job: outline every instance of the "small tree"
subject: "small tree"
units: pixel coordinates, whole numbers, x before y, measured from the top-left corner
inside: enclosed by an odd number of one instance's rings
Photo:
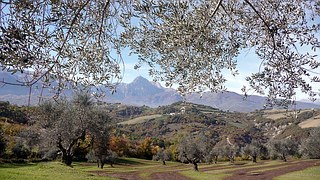
[[[287,139],[276,140],[270,141],[269,144],[270,151],[275,155],[280,156],[284,162],[287,162],[287,156],[290,155],[295,155],[298,151],[298,143],[294,141],[294,140],[290,138],[285,138]]]
[[[309,136],[302,144],[300,148],[302,152],[302,154],[310,158],[314,158],[319,159],[320,157],[320,128],[316,128],[311,131]]]
[[[208,147],[207,139],[203,134],[195,136],[188,136],[181,140],[178,148],[179,154],[179,159],[183,162],[187,162],[193,164],[193,169],[196,171],[198,171],[198,163],[202,162],[207,154],[205,154],[209,151],[207,151]]]
[[[95,123],[94,123],[89,126],[89,132],[92,137],[92,147],[94,154],[97,158],[98,166],[98,168],[100,164],[100,168],[103,169],[103,166],[108,159],[112,167],[113,165],[113,160],[115,156],[115,152],[113,152],[109,150],[110,146],[110,136],[111,128],[109,115],[108,117],[105,112],[101,110],[94,110],[91,116],[92,120],[93,118]]]
[[[5,152],[6,146],[7,144],[2,132],[2,130],[0,127],[0,155],[1,155]]]
[[[216,164],[218,160],[219,156],[222,156],[224,149],[222,146],[216,145],[215,145],[211,151],[212,157],[213,155],[214,163]]]
[[[171,159],[171,152],[167,149],[162,148],[160,149],[159,150],[156,155],[156,160],[161,160],[164,166],[165,164],[166,166],[166,161],[167,161]]]
[[[74,97],[72,101],[60,100],[57,102],[45,102],[39,107],[38,118],[39,131],[41,131],[41,145],[50,147],[55,146],[60,150],[62,158],[62,162],[70,166],[72,162],[73,157],[75,148],[79,147],[86,138],[86,136],[94,124],[96,124],[95,118],[92,118],[92,113],[93,103],[91,98],[89,94],[85,93],[77,93]],[[88,146],[83,148],[90,147]]]
[[[256,163],[257,162],[257,158],[260,154],[261,150],[261,144],[257,141],[256,140],[252,141],[249,145],[248,143],[242,150],[243,154],[245,155],[249,155],[251,157],[252,161],[252,162]]]
[[[226,146],[222,146],[221,149],[222,150],[221,155],[227,158],[230,162],[231,163],[233,163],[235,158],[235,156],[237,152],[237,148],[233,145],[224,145]]]

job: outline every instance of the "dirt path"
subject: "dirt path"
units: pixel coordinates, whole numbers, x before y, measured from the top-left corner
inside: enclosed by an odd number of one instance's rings
[[[184,176],[176,172],[156,172],[158,173],[154,173],[150,176],[151,178],[149,179],[156,180],[190,180],[190,178]]]
[[[248,164],[239,165],[241,164],[229,164],[217,166],[207,167],[203,168],[199,168],[199,171],[202,172],[214,170],[227,169],[225,170],[230,169],[232,170],[234,168],[247,167],[261,165],[266,163],[264,162],[257,162],[259,163],[251,164],[246,165]]]
[[[267,180],[272,179],[275,177],[295,171],[302,170],[314,166],[320,166],[320,160],[309,160],[307,161],[292,161],[287,163],[268,166],[266,167],[249,167],[252,166],[256,166],[257,164],[242,166],[247,168],[236,170],[232,170],[232,168],[238,168],[239,166],[234,167],[230,166],[225,167],[223,166],[200,169],[200,171],[205,172],[205,171],[225,169],[230,172],[227,173],[232,175],[223,180],[240,180],[238,179],[253,180],[260,179]],[[179,170],[175,171],[172,171],[173,169],[163,172],[153,172],[149,172],[151,175],[147,179],[154,180],[190,180],[190,178],[184,176],[178,173]],[[142,180],[143,178],[139,176],[139,172],[141,173],[141,171],[129,172],[125,173],[107,173],[103,171],[90,171],[100,176],[108,176],[118,178],[124,180]],[[276,168],[271,170],[267,170],[263,172],[259,172],[257,171],[265,169],[272,168]],[[265,163],[261,162],[260,165]]]
[[[264,169],[260,167],[240,170],[232,171],[232,176],[225,178],[225,180],[240,180],[238,179],[253,180],[260,179],[267,180],[272,179],[275,177],[292,172],[301,170],[314,166],[320,166],[320,162],[319,160],[317,161],[304,161],[279,165],[275,166],[271,166],[267,168],[280,167],[277,169],[269,170],[267,171],[254,173],[255,169],[256,171]]]
[[[125,173],[108,173],[101,171],[90,171],[93,173],[97,174],[99,176],[106,176],[118,178],[122,180],[142,180],[142,178],[138,175],[139,174],[135,172]]]

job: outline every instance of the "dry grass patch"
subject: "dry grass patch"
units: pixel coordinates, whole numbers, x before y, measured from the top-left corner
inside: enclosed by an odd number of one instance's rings
[[[320,115],[313,117],[304,121],[300,123],[299,124],[300,127],[303,128],[318,127],[320,127]]]
[[[163,116],[160,114],[154,114],[156,115],[151,115],[139,117],[129,120],[118,123],[119,124],[125,125],[134,124],[143,123],[152,119],[158,118]]]

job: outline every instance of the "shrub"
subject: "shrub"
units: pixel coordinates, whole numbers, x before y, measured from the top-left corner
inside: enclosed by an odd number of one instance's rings
[[[30,149],[22,144],[18,142],[14,147],[13,146],[12,152],[15,157],[19,159],[27,159],[28,157],[31,153]]]

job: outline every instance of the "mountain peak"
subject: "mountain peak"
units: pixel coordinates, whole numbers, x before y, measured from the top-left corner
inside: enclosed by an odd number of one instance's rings
[[[129,85],[128,83],[128,89],[130,89],[127,95],[134,96],[144,96],[153,95],[164,91],[163,89],[156,86],[151,82],[145,78],[141,76],[137,76]]]
[[[137,84],[144,83],[150,83],[150,81],[145,78],[141,76],[139,76],[135,78],[130,84],[132,84],[139,83]]]

